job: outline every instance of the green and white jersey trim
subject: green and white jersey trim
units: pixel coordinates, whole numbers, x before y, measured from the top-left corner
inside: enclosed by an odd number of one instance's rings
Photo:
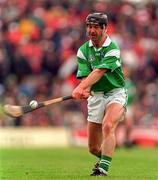
[[[110,51],[106,53],[104,57],[108,57],[113,56],[117,58],[120,58],[120,50],[116,49],[112,49],[114,50],[110,50]]]
[[[117,60],[116,63],[116,64],[119,68],[121,65],[120,61]]]
[[[80,49],[79,49],[77,53],[77,57],[82,58],[80,59],[86,60],[86,58]]]

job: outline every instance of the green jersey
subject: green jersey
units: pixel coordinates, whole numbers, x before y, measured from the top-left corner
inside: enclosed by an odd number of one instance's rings
[[[125,82],[122,69],[120,55],[120,51],[117,45],[113,42],[111,40],[108,36],[106,40],[100,49],[99,47],[98,49],[94,47],[91,40],[90,40],[85,43],[78,49],[77,56],[78,69],[77,74],[77,78],[80,78],[88,76],[94,69],[108,69],[109,71],[104,74],[101,79],[92,86],[91,90],[95,92],[104,91],[105,93],[110,91],[114,89],[115,88],[120,88],[125,86]]]

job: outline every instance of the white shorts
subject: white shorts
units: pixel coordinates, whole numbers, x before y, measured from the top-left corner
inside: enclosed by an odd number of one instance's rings
[[[91,122],[93,122],[101,124],[105,113],[106,107],[110,104],[116,102],[114,103],[118,103],[126,107],[127,101],[127,92],[125,88],[117,88],[105,94],[104,92],[98,92],[94,93],[94,95],[89,97],[88,100],[88,116],[87,120]]]

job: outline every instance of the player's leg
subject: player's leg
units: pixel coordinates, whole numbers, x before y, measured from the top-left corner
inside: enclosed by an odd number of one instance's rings
[[[102,144],[102,150],[101,148],[102,154],[100,163],[99,168],[101,170],[106,174],[107,174],[112,158],[115,148],[116,143],[115,132],[117,126],[120,121],[124,116],[125,110],[124,106],[118,103],[112,103],[107,107],[105,116],[104,116],[102,128],[103,137]]]
[[[102,136],[102,121],[104,116],[105,108],[105,103],[104,94],[102,93],[98,93],[91,96],[88,99],[88,119],[87,117],[88,123],[88,140],[89,150],[92,154],[97,156],[98,158],[101,154],[101,150]]]
[[[98,93],[88,98],[88,119],[87,117],[88,123],[88,144],[90,153],[98,157],[99,158],[93,168],[92,171],[95,171],[96,167],[97,169],[99,164],[98,162],[100,161],[101,153],[102,135],[102,121],[104,116],[105,108],[105,103],[104,94],[102,93]]]
[[[92,169],[92,175],[95,170],[96,172],[96,169],[98,169],[101,156],[101,152],[102,136],[102,124],[92,122],[88,122],[88,142],[89,152],[94,155],[98,157],[98,159],[94,165]]]
[[[88,131],[88,142],[89,152],[98,157],[101,157],[101,152],[102,136],[102,125],[98,123],[88,122],[88,127],[87,125]]]

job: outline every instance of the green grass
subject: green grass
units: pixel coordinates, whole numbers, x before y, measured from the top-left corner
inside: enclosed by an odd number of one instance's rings
[[[51,149],[0,149],[0,180],[62,180],[74,180],[80,179],[87,180],[89,179],[94,180],[103,178],[105,177],[90,177],[89,174],[92,167],[97,158],[91,156],[86,148],[53,148]],[[108,177],[104,179],[111,180],[154,180],[158,179],[158,149],[151,149],[135,148],[133,149],[117,149],[115,153],[114,157],[112,161]]]

